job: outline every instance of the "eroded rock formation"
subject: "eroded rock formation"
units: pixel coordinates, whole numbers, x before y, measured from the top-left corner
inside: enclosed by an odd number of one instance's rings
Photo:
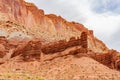
[[[23,59],[29,59],[33,57],[35,58],[36,57],[40,58],[41,54],[42,51],[44,54],[48,54],[52,53],[52,54],[54,53],[61,52],[67,49],[68,48],[74,47],[77,46],[81,46],[81,48],[78,53],[87,53],[87,36],[86,32],[82,32],[81,37],[78,37],[77,39],[74,37],[70,38],[70,40],[68,41],[64,40],[56,41],[58,42],[53,42],[46,44],[42,45],[42,43],[39,39],[27,40],[16,40],[19,42],[15,42],[15,39],[11,40],[8,41],[8,44],[6,42],[6,45],[10,45],[9,46],[9,50],[13,49],[15,51],[12,51],[12,54],[10,50],[10,54],[12,55],[9,55],[11,58],[16,56],[21,55],[25,58]],[[4,53],[1,52],[1,54],[4,54]],[[2,39],[6,39],[5,37]],[[5,55],[3,55],[4,58]],[[0,46],[3,47],[5,46]],[[3,50],[5,50],[4,48]]]
[[[4,45],[0,44],[0,58],[2,58],[7,54],[5,52],[6,50]]]
[[[89,50],[87,46],[88,46],[87,43],[87,36],[88,36],[84,31],[81,35],[81,37],[79,38],[72,37],[69,41],[63,40],[62,40],[55,42],[47,43],[47,45],[45,42],[43,46],[42,41],[41,43],[40,39],[24,40],[21,41],[21,40],[15,43],[13,43],[14,41],[14,38],[12,43],[12,40],[8,40],[4,37],[2,37],[0,38],[1,40],[0,48],[1,50],[0,54],[1,58],[3,58],[5,60],[9,60],[9,59],[20,55],[22,56],[24,61],[36,60],[40,60],[44,58],[43,54],[44,55],[45,53],[45,55],[53,53],[60,55],[59,54],[58,52],[62,52],[67,49],[70,48],[74,47],[78,47],[79,45],[79,48],[77,48],[68,52],[67,55],[75,55],[80,54],[81,56],[85,56],[90,57],[107,66],[111,68],[114,68],[120,70],[120,55],[117,51],[111,50],[110,49],[108,53],[95,53],[95,52],[91,50],[91,53]],[[6,61],[2,61],[3,64]],[[7,48],[6,46],[7,44]]]
[[[22,56],[24,60],[37,59],[39,60],[41,56],[41,41],[39,40],[33,39],[35,40],[31,40],[25,43],[25,42],[18,45],[11,57],[14,57],[20,55]]]
[[[0,36],[0,58],[2,58],[6,55],[7,47],[7,41],[5,37],[4,36]]]
[[[88,40],[87,35],[87,33],[86,32],[82,32],[81,37],[81,43],[83,44],[81,44],[83,48],[88,48],[88,43],[87,38]]]
[[[69,48],[76,47],[80,46],[79,47],[79,48],[72,50],[69,52],[68,53],[73,55],[80,54],[84,54],[112,68],[114,68],[120,70],[120,54],[119,56],[118,52],[112,51],[109,50],[103,42],[97,39],[94,35],[92,30],[89,30],[82,25],[82,24],[74,22],[69,22],[64,19],[60,16],[59,16],[52,14],[44,14],[44,11],[40,9],[39,9],[32,3],[28,3],[23,0],[0,0],[0,47],[0,58],[4,58],[5,60],[9,60],[7,59],[15,57],[19,55],[21,55],[22,56],[24,60],[39,59],[41,58],[42,54],[46,54],[61,52]],[[35,38],[39,38],[35,40],[34,41]]]
[[[80,49],[79,53],[81,51],[82,52],[88,53],[87,52],[87,47],[88,49],[87,45],[88,47],[87,40],[87,36],[88,36],[86,32],[82,32],[81,37],[79,37],[76,39],[75,37],[71,37],[69,41],[63,40],[62,40],[55,42],[46,44],[42,46],[42,49],[43,53],[47,53],[46,54],[50,53],[54,53],[63,51],[68,48],[78,46],[82,46],[80,47],[84,49]],[[85,50],[86,51],[84,51],[84,50]],[[82,50],[83,50],[83,51],[82,51]]]
[[[108,50],[108,48],[100,41],[96,38],[94,37],[93,32],[94,31],[89,30],[82,25],[82,24],[74,22],[69,22],[64,19],[60,16],[59,16],[52,14],[44,14],[44,11],[40,9],[39,9],[32,3],[25,2],[24,0],[0,0],[0,34],[4,33],[5,36],[10,39],[13,38],[20,38],[24,39],[26,38],[30,39],[35,38],[40,38],[45,41],[48,42],[54,42],[62,40],[70,41],[68,40],[72,37],[74,37],[76,38],[80,36],[82,32],[87,32],[88,36],[88,47],[92,50],[96,51],[97,52],[107,52]],[[98,44],[100,45],[97,45]]]
[[[113,68],[120,70],[120,53],[115,53],[115,51],[112,59],[112,64]]]

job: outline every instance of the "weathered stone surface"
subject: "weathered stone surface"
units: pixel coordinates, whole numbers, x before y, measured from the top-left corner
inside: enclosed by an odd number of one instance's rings
[[[82,48],[81,46],[81,48],[70,51],[69,54],[75,55],[79,53],[80,55],[82,53],[83,54],[87,53],[87,48]]]
[[[64,19],[60,16],[55,15],[53,14],[49,14],[45,15],[43,10],[39,9],[32,3],[25,2],[24,0],[0,0],[0,30],[4,30],[6,34],[5,35],[9,38],[17,37],[24,38],[40,38],[47,42],[55,42],[60,40],[64,40],[69,41],[69,39],[72,37],[76,37],[74,38],[80,37],[82,31],[83,32],[87,32],[88,36],[88,46],[83,45],[86,47],[90,47],[88,48],[96,52],[105,52],[109,49],[104,45],[104,43],[100,41],[93,36],[93,31],[90,30],[90,31],[86,28],[82,24],[74,22],[69,22]]]
[[[88,36],[86,32],[82,32],[81,35],[81,43],[83,44],[81,44],[83,48],[88,48],[88,43],[87,38],[88,40],[87,36]]]
[[[53,14],[49,14],[45,15],[43,10],[39,9],[32,3],[28,3],[23,0],[0,0],[0,30],[1,30],[6,34],[4,34],[7,38],[0,36],[0,58],[3,58],[4,56],[8,57],[8,58],[17,56],[18,55],[22,55],[24,59],[25,60],[29,60],[34,58],[36,59],[40,59],[41,54],[42,56],[42,52],[45,54],[60,52],[61,52],[69,48],[77,46],[81,46],[81,48],[71,51],[70,54],[85,53],[90,53],[90,51],[94,54],[87,54],[87,55],[104,64],[110,67],[113,67],[111,66],[112,64],[114,68],[119,69],[120,69],[120,54],[119,56],[117,52],[109,52],[109,50],[103,42],[94,37],[93,31],[86,28],[82,24],[74,22],[69,22],[64,19],[60,16],[58,16]],[[38,38],[42,40],[44,41],[42,42],[48,42],[48,44],[42,45],[40,40],[33,40],[34,38]],[[105,53],[103,54],[96,54],[98,53]]]
[[[80,49],[79,53],[80,51],[86,53],[87,51],[87,33],[83,32],[80,38],[78,36],[77,40],[75,37],[71,37],[69,41],[63,40],[62,40],[55,42],[46,44],[42,46],[42,49],[43,53],[47,53],[45,54],[52,53],[61,52],[68,48],[78,46],[80,46],[85,49],[85,51],[82,49]]]
[[[16,57],[14,56],[22,55],[24,60],[28,60],[36,58],[34,59],[40,59],[41,55],[41,41],[39,40],[31,40],[27,42],[25,42],[19,43],[19,44],[15,50],[11,57]]]
[[[0,58],[3,58],[6,54],[5,50],[6,52],[6,50],[4,45],[0,44]]]
[[[7,47],[7,41],[5,37],[4,36],[0,36],[0,58],[2,58],[6,55]]]
[[[112,63],[113,67],[116,69],[120,70],[120,53],[117,52],[113,54]]]
[[[5,46],[7,45],[7,40],[4,36],[0,36],[0,44],[1,44]]]
[[[88,54],[90,57],[103,64],[111,68],[112,68],[112,54],[108,53],[91,53],[93,54]]]

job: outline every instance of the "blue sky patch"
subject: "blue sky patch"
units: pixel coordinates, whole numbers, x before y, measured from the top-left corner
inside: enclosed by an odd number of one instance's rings
[[[92,6],[94,11],[97,13],[111,12],[116,14],[120,14],[120,0],[97,0],[93,1],[96,3],[93,5]]]

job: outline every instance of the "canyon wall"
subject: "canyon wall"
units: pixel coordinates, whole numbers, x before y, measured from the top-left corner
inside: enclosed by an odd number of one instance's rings
[[[95,52],[107,52],[108,50],[108,49],[104,44],[103,42],[94,37],[93,32],[94,31],[89,30],[82,25],[82,24],[74,22],[69,22],[64,19],[60,16],[57,16],[53,14],[44,14],[44,11],[41,9],[39,9],[32,3],[25,2],[24,0],[0,0],[0,35],[3,36],[7,37],[7,39],[11,39],[16,38],[21,39],[25,39],[40,38],[42,41],[47,42],[53,42],[61,40],[63,40],[70,41],[68,40],[72,37],[76,37],[74,38],[80,37],[82,32],[87,32],[88,38],[87,40],[89,49]]]

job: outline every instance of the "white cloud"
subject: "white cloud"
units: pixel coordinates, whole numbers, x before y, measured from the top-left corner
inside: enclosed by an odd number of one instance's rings
[[[38,7],[44,9],[46,13],[54,13],[58,15],[60,15],[66,19],[70,21],[76,21],[82,23],[87,27],[90,29],[94,30],[95,35],[100,39],[104,41],[109,47],[114,48],[118,50],[120,50],[120,48],[117,43],[119,43],[120,38],[117,38],[117,40],[116,42],[114,37],[116,33],[116,31],[119,32],[120,30],[119,26],[120,24],[120,14],[117,13],[119,12],[115,12],[112,10],[116,9],[120,9],[120,6],[117,6],[117,5],[120,1],[118,0],[115,4],[114,0],[83,0],[76,0],[72,1],[68,0],[50,0],[52,1],[46,0],[27,0],[25,1],[30,1],[35,3]],[[112,4],[113,2],[113,6]],[[110,8],[109,6],[110,4]],[[115,36],[117,37],[119,36]]]

